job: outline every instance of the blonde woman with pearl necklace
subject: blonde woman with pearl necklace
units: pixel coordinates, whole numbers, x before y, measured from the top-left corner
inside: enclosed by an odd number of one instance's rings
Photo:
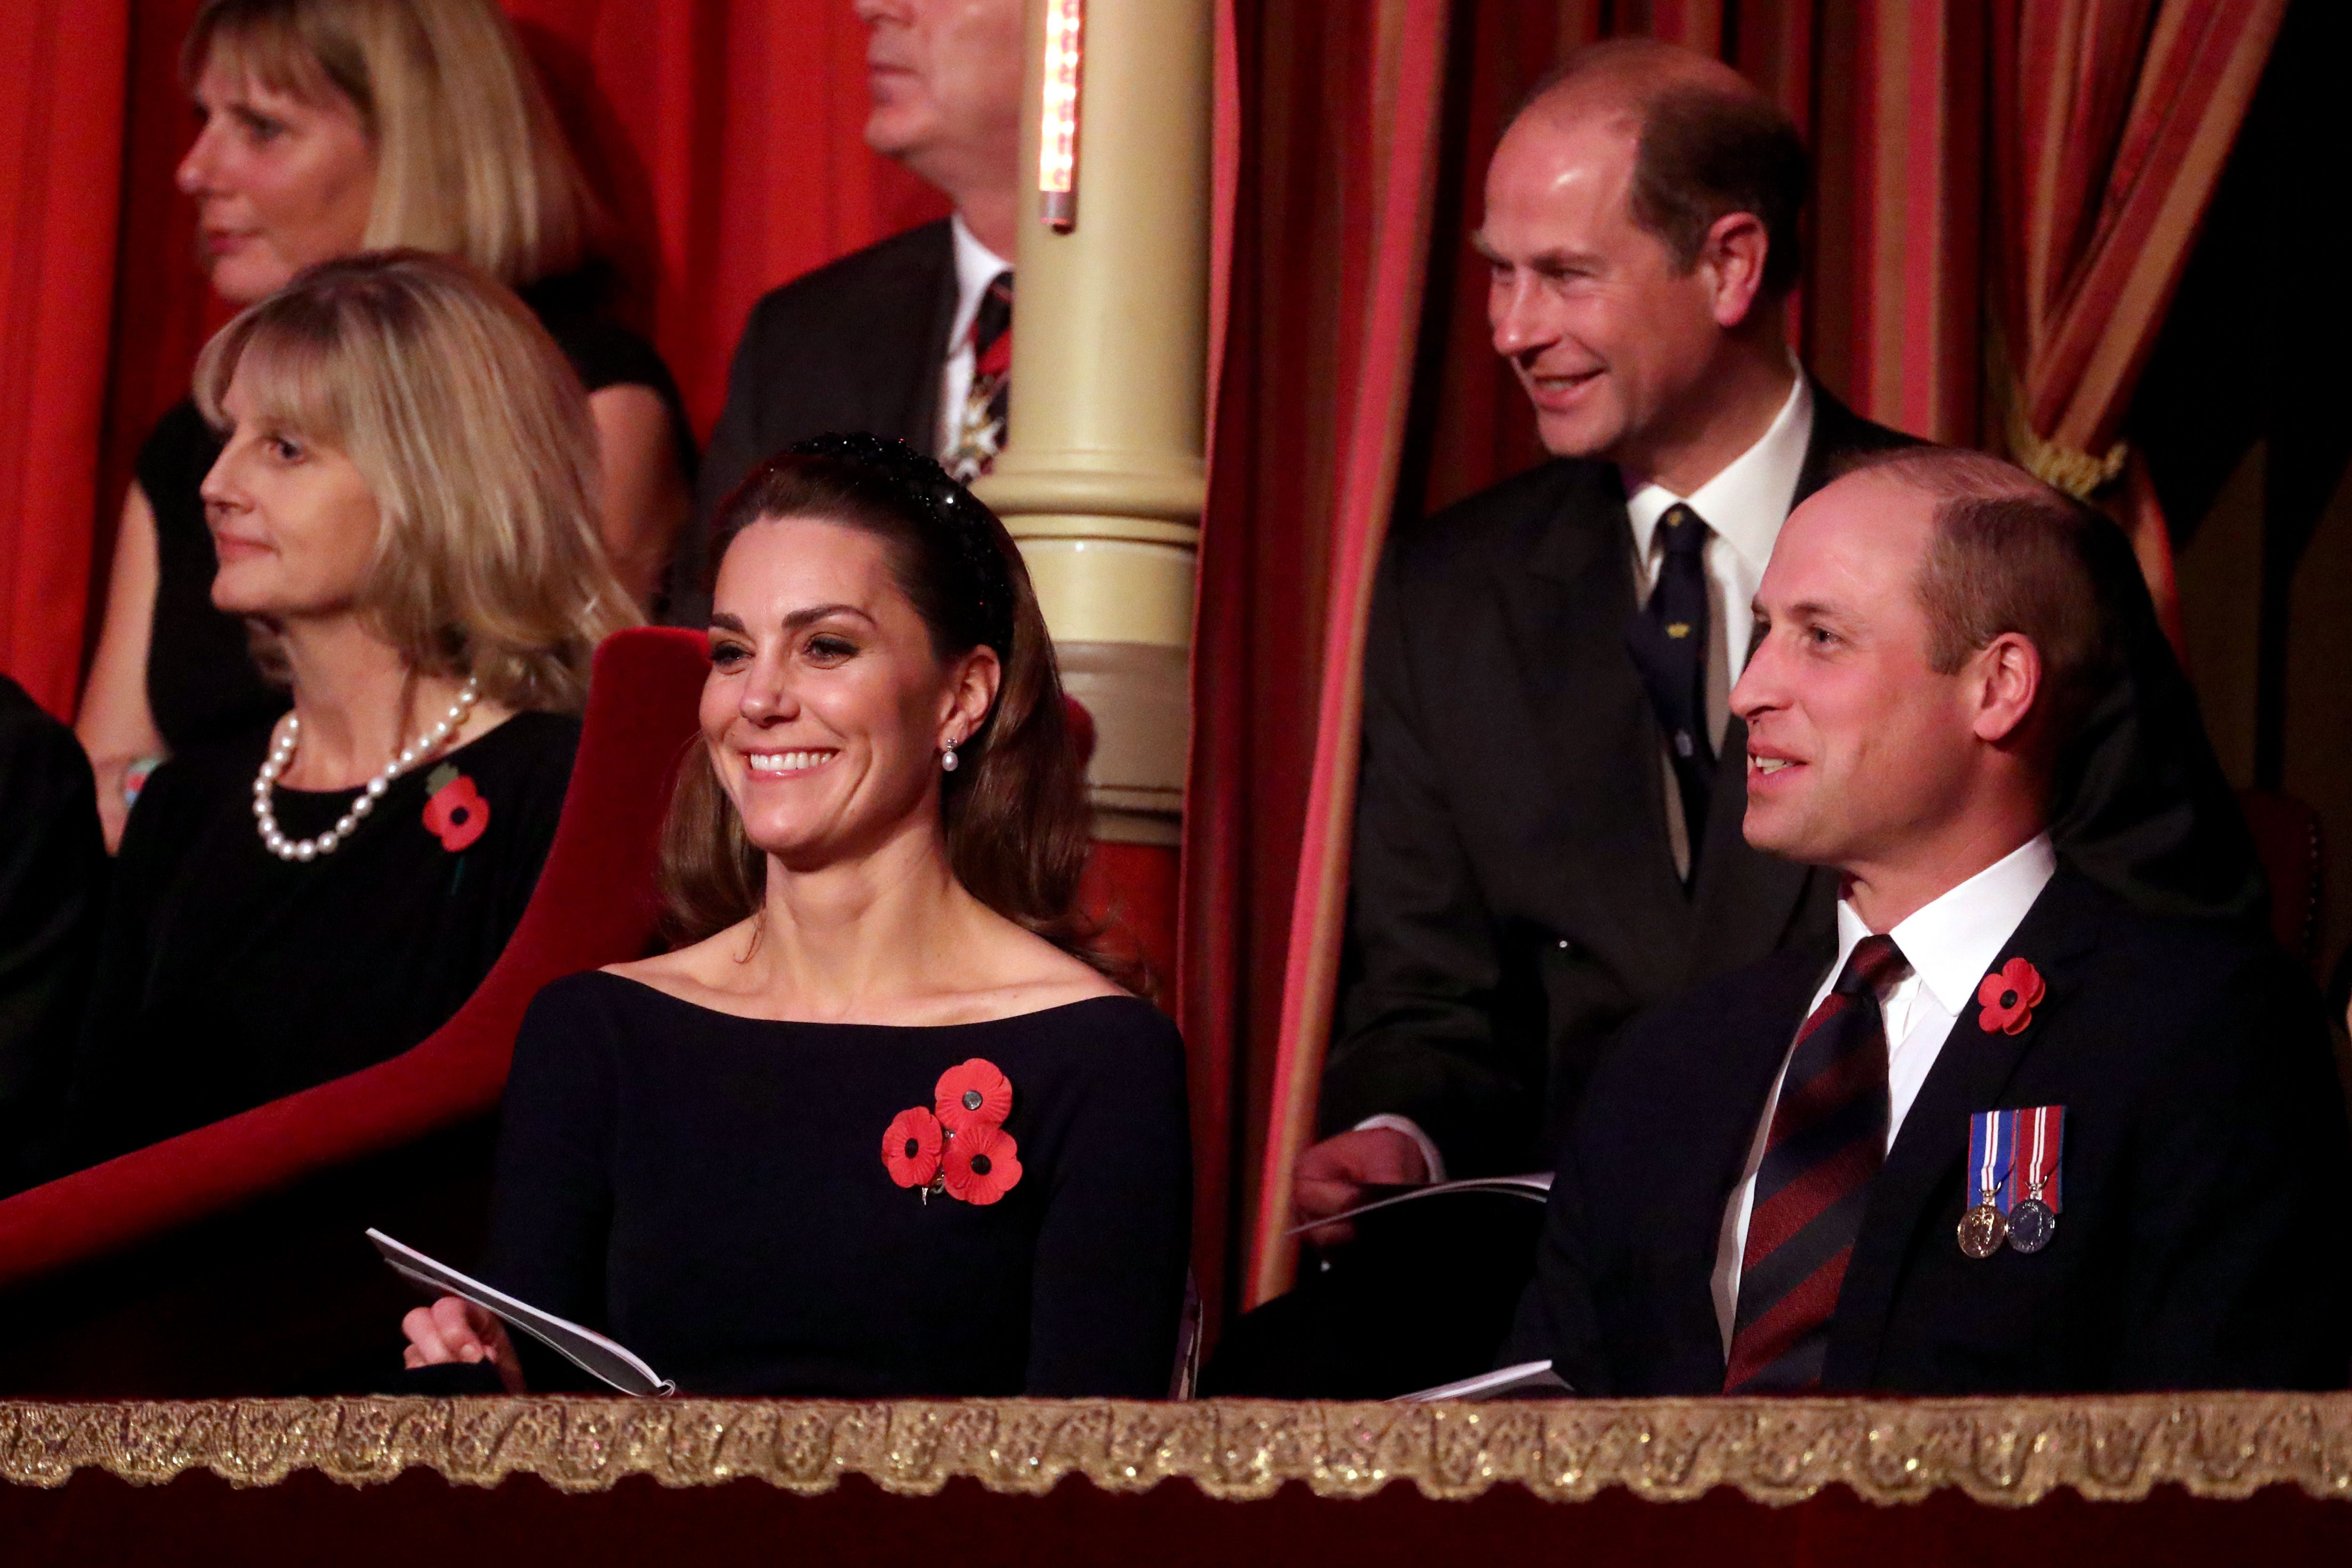
[[[561,814],[594,643],[635,616],[597,536],[595,435],[578,381],[545,331],[510,294],[460,260],[395,251],[322,263],[247,310],[208,344],[195,373],[195,400],[226,443],[201,491],[219,562],[213,603],[257,628],[257,657],[289,686],[293,709],[270,725],[166,762],[142,792],[125,831],[89,1013],[73,1063],[65,1165],[101,1159],[362,1068],[415,1045],[457,1010],[493,963],[526,905]]]

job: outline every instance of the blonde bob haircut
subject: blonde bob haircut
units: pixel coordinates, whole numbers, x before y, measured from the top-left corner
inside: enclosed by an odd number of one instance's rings
[[[367,249],[412,247],[460,256],[514,288],[572,269],[586,258],[597,209],[513,28],[494,0],[205,0],[187,36],[181,60],[182,79],[191,87],[209,65],[315,105],[339,95],[353,106],[377,160],[373,206],[363,243]]]
[[[601,541],[597,447],[584,393],[570,364],[533,315],[507,289],[460,260],[417,250],[342,258],[316,265],[237,316],[204,348],[194,377],[196,404],[216,429],[232,424],[222,405],[233,381],[240,381],[248,420],[346,455],[370,487],[379,519],[373,557],[357,602],[373,627],[418,674],[477,678],[484,696],[511,709],[576,711],[583,705],[593,647],[607,634],[639,619],[631,597],[613,574]]]

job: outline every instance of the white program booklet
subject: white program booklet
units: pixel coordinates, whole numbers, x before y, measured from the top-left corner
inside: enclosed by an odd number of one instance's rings
[[[584,1327],[540,1310],[438,1262],[372,1227],[365,1233],[387,1263],[403,1277],[434,1293],[457,1296],[496,1315],[506,1323],[534,1337],[583,1370],[622,1393],[641,1396],[674,1394],[675,1384],[660,1377],[644,1361],[615,1342]]]
[[[1294,1226],[1286,1232],[1286,1236],[1296,1236],[1318,1226],[1342,1222],[1400,1204],[1460,1194],[1496,1194],[1520,1197],[1540,1204],[1547,1200],[1553,1178],[1550,1172],[1517,1175],[1470,1179],[1399,1188],[1373,1188],[1385,1195],[1327,1217]]]
[[[1391,1403],[1426,1403],[1444,1401],[1482,1401],[1521,1395],[1573,1393],[1573,1388],[1553,1371],[1550,1360],[1522,1363],[1392,1398]]]

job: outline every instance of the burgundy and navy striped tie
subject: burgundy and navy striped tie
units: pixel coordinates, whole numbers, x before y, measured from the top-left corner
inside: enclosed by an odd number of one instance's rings
[[[1800,1029],[1783,1079],[1754,1191],[1724,1391],[1732,1394],[1798,1392],[1817,1386],[1822,1374],[1829,1325],[1860,1227],[1870,1184],[1884,1161],[1889,1120],[1888,1058],[1880,998],[1910,967],[1891,937],[1873,934],[1856,944],[1833,986]]]

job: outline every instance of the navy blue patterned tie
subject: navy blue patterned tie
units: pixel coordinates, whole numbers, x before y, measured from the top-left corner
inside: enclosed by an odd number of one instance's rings
[[[1678,501],[1661,517],[1656,531],[1663,541],[1664,561],[1647,604],[1628,619],[1624,635],[1628,649],[1648,691],[1667,745],[1684,815],[1689,851],[1686,887],[1696,882],[1717,763],[1710,737],[1706,698],[1706,662],[1708,646],[1708,596],[1703,553],[1710,530],[1691,508]]]

